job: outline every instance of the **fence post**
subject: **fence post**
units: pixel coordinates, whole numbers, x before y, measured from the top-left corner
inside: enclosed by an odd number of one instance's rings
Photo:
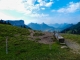
[[[6,39],[6,54],[8,54],[8,40],[7,42],[8,38],[7,36]]]
[[[51,51],[52,47],[51,45],[53,44],[49,44],[49,48]]]

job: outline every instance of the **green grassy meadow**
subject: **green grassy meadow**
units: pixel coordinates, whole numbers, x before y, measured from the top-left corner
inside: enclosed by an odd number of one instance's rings
[[[64,33],[66,34],[61,34],[64,38],[69,39],[76,42],[80,44],[80,35],[74,34]]]
[[[56,42],[52,44],[51,45],[51,49],[49,49],[49,44],[46,44],[38,43],[34,41],[29,40],[28,37],[30,34],[29,29],[17,27],[9,25],[4,24],[0,24],[0,60],[80,60],[80,55],[78,54],[76,54],[72,53],[70,49],[63,49],[59,48],[62,46]],[[6,54],[6,37],[8,37],[8,54]]]

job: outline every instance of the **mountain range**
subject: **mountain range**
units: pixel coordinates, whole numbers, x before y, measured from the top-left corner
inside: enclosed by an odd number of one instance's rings
[[[60,24],[56,23],[54,24],[49,24],[47,25],[51,26],[55,28],[55,30],[61,31],[70,27],[74,25],[72,24],[66,23],[62,23]]]
[[[44,23],[40,24],[36,23],[32,23],[28,24],[29,27],[35,30],[47,31],[51,32],[54,31],[55,28],[51,26],[48,26],[48,25]]]
[[[20,27],[27,28],[31,28],[29,27],[28,26],[24,24],[24,20],[1,20],[4,22],[12,24],[11,25]]]
[[[10,20],[6,20],[7,23],[8,21],[11,25],[16,26],[24,26],[25,24],[24,25],[24,20],[12,20],[14,21]]]
[[[80,34],[80,22],[78,22],[78,23],[68,28],[63,30],[63,31],[60,32],[64,33],[69,33],[76,34]]]
[[[32,23],[28,24],[29,27],[35,30],[47,31],[51,32],[55,30],[57,31],[61,31],[72,26],[74,24],[63,23],[65,24],[57,24],[59,23],[51,24],[47,24],[43,23],[41,24],[35,23]]]
[[[50,24],[40,23],[42,24],[34,23],[29,23],[28,25],[24,24],[24,20],[0,20],[1,21],[4,23],[10,23],[11,25],[25,28],[30,28],[34,30],[38,30],[45,31],[52,32],[56,30],[57,31],[63,31],[63,30],[68,28],[74,25],[72,24],[65,23],[61,24],[56,23],[54,24]]]

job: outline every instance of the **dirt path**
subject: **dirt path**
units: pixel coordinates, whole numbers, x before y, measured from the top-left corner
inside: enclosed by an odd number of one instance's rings
[[[53,33],[47,32],[43,32],[44,36],[41,36],[38,38],[42,39],[37,42],[47,44],[52,44],[53,42],[53,40],[51,38],[53,37]]]
[[[50,38],[52,38],[54,34],[49,32],[43,32],[44,35],[40,36],[33,36],[34,33],[36,33],[32,30],[30,30],[31,33],[29,37],[33,38],[29,40],[35,40],[36,38],[40,38],[42,40],[37,41],[40,43],[49,44],[53,43],[53,40]],[[79,53],[80,55],[80,45],[77,43],[71,40],[67,39],[65,39],[65,42],[68,47],[73,50],[74,53]]]
[[[36,32],[32,30],[30,30],[31,33],[29,37],[33,38],[30,40],[35,40],[36,38],[40,38],[42,40],[37,41],[40,43],[49,44],[53,43],[53,40],[50,38],[52,38],[54,34],[49,32],[43,32],[44,35],[40,36],[34,36],[32,35]],[[71,49],[72,49],[72,52],[77,53],[79,53],[80,55],[80,45],[77,43],[71,40],[67,39],[65,39],[65,42],[67,46]]]
[[[73,50],[74,53],[79,53],[80,55],[80,45],[77,43],[73,41],[66,39],[65,42],[68,47]]]
[[[39,38],[41,39],[37,41],[40,43],[49,44],[53,43],[53,38],[52,40],[53,34],[54,33],[48,32],[41,32],[30,30],[29,30],[31,34],[28,36],[30,37],[29,40],[33,40],[33,41],[37,39],[35,38]],[[37,36],[33,36],[34,32],[35,34],[36,32],[39,33],[43,33],[45,35]]]

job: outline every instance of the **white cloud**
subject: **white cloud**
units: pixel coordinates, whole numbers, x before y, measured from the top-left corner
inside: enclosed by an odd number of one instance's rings
[[[24,6],[24,4],[20,3],[23,1],[21,0],[1,0],[0,3],[0,10],[15,10],[19,12],[26,12],[26,10]]]
[[[46,2],[45,0],[38,0],[38,1],[40,5],[40,6],[51,7],[53,3],[53,2],[54,1],[50,0],[50,2]]]
[[[40,9],[40,7],[43,11],[45,8],[41,8],[43,6],[46,7],[50,7],[53,3],[53,1],[47,2],[44,0],[27,0],[24,2],[24,5],[26,9],[26,10],[30,10],[31,12],[31,13],[35,11],[39,11]],[[37,4],[35,4],[36,1],[39,3]]]
[[[80,10],[80,2],[75,3],[71,2],[70,2],[68,6],[64,8],[59,8],[61,9],[57,10],[57,12],[66,13],[72,13],[78,10]]]
[[[66,15],[67,14],[62,15],[64,14],[60,15],[58,14],[55,16],[51,16],[43,18],[45,17],[41,18],[39,18],[35,20],[35,22],[40,23],[44,22],[44,23],[48,24],[61,23],[59,24],[64,23],[76,23],[80,21],[80,15],[78,16],[79,15],[74,16]],[[57,16],[57,17],[56,18],[56,16]],[[64,17],[63,18],[63,16],[64,16]]]
[[[48,7],[52,6],[53,2],[48,2],[50,3],[46,3],[45,6]]]
[[[42,7],[50,7],[54,3],[51,1],[50,2],[46,2],[45,0],[32,0],[30,1],[30,0],[26,0],[26,2],[23,3],[25,4],[26,10],[30,10],[31,11],[30,17],[45,17],[45,16],[48,16],[48,14],[43,14],[43,13],[40,13],[40,14],[38,13],[39,10],[42,9],[42,10],[45,10],[45,8],[42,8]],[[35,4],[36,1],[38,2],[38,4]],[[33,1],[32,3],[31,1]],[[36,12],[35,11],[36,11]],[[34,12],[35,12],[35,13]]]
[[[36,0],[26,0],[26,3],[30,5],[34,5],[34,4]]]
[[[35,4],[36,0],[23,0],[25,1],[21,0],[1,0],[0,3],[0,10],[13,10],[17,11],[21,13],[23,13],[27,15],[27,14],[31,16],[33,13],[34,12],[35,12],[39,11],[41,7],[40,7],[42,3],[41,4],[42,0],[38,2],[40,2],[40,4]],[[40,16],[38,15],[41,15],[37,13],[37,14],[33,15],[36,17],[36,15]],[[48,5],[45,6],[50,6],[51,4],[49,2]],[[44,10],[46,8],[41,8]],[[44,0],[44,2],[43,5],[45,2]],[[44,15],[43,13],[42,15]]]
[[[43,10],[45,10],[45,8],[40,8]]]
[[[25,0],[27,1],[23,3],[27,11],[28,10],[32,11],[35,10],[39,10],[40,7],[39,4],[35,4],[36,0]]]
[[[41,17],[46,17],[50,15],[46,14],[41,13],[43,14],[34,13],[29,16],[34,17],[40,18]]]
[[[3,14],[5,13],[0,12],[0,19],[9,20],[9,19],[13,20],[18,19],[9,15]]]

